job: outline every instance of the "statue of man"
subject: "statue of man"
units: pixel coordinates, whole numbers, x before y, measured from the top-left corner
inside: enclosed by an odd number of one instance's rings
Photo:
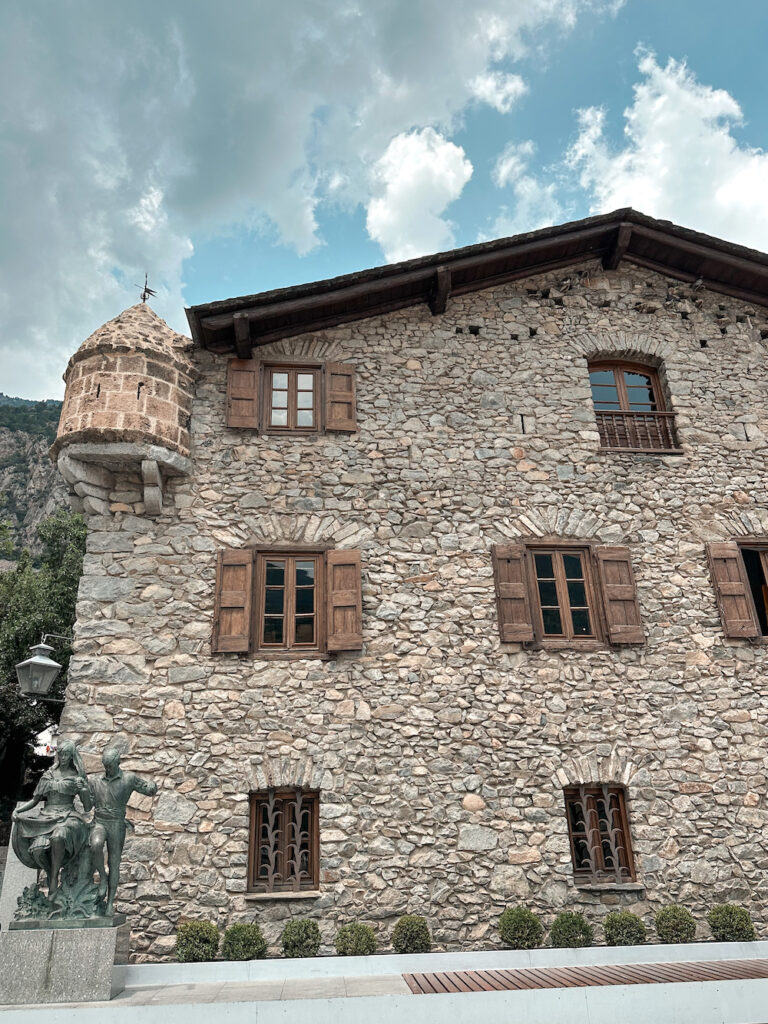
[[[92,862],[99,875],[99,893],[101,897],[107,896],[106,917],[114,914],[114,901],[119,879],[119,870],[126,834],[126,808],[133,791],[152,797],[157,793],[157,783],[150,781],[145,781],[133,772],[123,772],[120,767],[121,751],[116,747],[108,747],[103,752],[102,761],[105,771],[104,776],[92,776],[89,781],[94,807],[94,821],[90,837],[90,847]],[[105,869],[104,853],[105,847],[108,855],[108,875]]]

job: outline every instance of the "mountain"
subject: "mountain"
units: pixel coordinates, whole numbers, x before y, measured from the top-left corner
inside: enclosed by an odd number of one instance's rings
[[[38,522],[57,508],[67,503],[65,485],[48,456],[48,450],[55,435],[61,409],[61,402],[52,400],[38,402],[6,396],[0,393],[0,520],[10,520],[12,535],[17,549],[27,545],[35,552],[34,534]]]

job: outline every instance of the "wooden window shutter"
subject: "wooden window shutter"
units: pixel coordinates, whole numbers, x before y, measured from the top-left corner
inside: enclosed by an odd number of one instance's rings
[[[326,559],[327,617],[327,647],[329,651],[358,650],[362,649],[362,605],[361,582],[361,554],[359,550],[333,550],[327,552]]]
[[[492,555],[500,634],[502,642],[528,642],[534,640],[534,634],[529,595],[525,559],[525,548],[520,545],[497,545],[492,548]]]
[[[325,429],[331,431],[352,432],[357,431],[355,390],[355,367],[349,364],[327,363],[325,367]]]
[[[227,395],[227,427],[259,429],[259,360],[231,359],[228,364]]]
[[[248,652],[250,648],[252,611],[253,580],[253,551],[248,549],[226,549],[219,552],[216,579],[216,598],[212,650],[217,653],[228,652]]]
[[[630,551],[625,547],[602,546],[595,549],[602,592],[608,639],[611,644],[642,644],[645,640],[632,567]]]
[[[760,636],[761,632],[751,597],[749,585],[741,553],[736,542],[717,542],[707,544],[707,550],[716,597],[725,635],[729,637],[751,638]]]

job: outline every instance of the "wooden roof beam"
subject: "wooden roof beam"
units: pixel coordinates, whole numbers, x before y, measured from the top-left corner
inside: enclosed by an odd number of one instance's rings
[[[437,267],[435,274],[435,278],[430,296],[428,302],[433,316],[444,313],[446,309],[451,290],[451,273],[449,269],[445,267]]]
[[[235,346],[237,353],[239,359],[250,359],[252,354],[252,343],[250,333],[250,320],[247,312],[238,312],[233,315],[233,322]]]
[[[621,223],[618,228],[613,245],[603,259],[603,268],[606,270],[616,270],[621,260],[627,252],[630,242],[633,228],[631,224]]]

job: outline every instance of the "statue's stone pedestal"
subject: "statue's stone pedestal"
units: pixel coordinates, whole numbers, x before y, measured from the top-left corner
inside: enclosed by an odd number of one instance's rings
[[[103,1001],[111,999],[122,990],[122,985],[113,981],[115,962],[126,962],[125,954],[129,939],[129,928],[126,924],[116,927],[109,923],[111,919],[100,918],[74,926],[40,921],[41,927],[17,927],[22,922],[14,922],[9,931],[0,934],[0,1005]]]

